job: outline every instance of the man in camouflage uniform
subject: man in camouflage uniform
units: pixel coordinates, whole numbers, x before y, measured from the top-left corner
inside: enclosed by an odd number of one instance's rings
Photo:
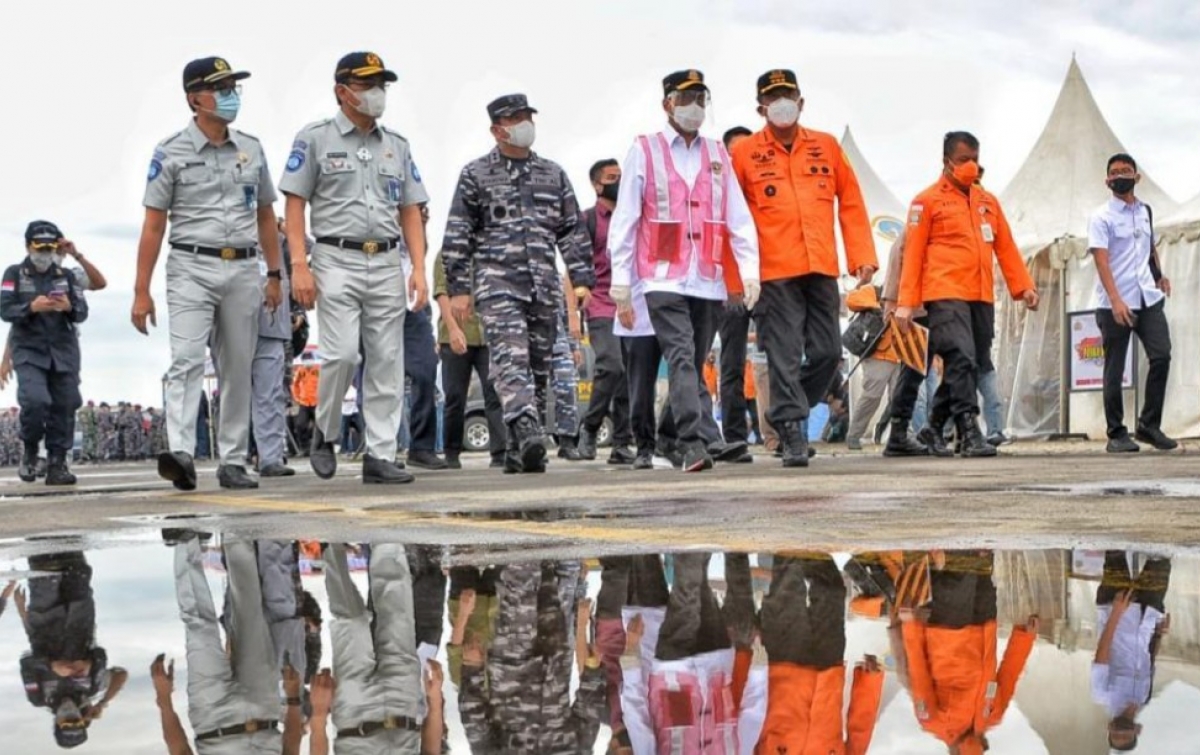
[[[107,403],[102,402],[98,410],[97,423],[99,442],[98,449],[100,461],[112,461],[117,459],[117,436],[116,417]]]
[[[549,383],[550,363],[561,296],[554,248],[560,249],[581,305],[586,308],[595,279],[590,245],[580,222],[576,196],[563,168],[529,150],[534,140],[533,110],[524,94],[511,94],[496,99],[487,107],[496,149],[464,167],[457,186],[444,237],[443,257],[452,310],[459,323],[469,318],[473,288],[475,306],[483,322],[495,380],[510,431],[506,472],[540,472],[545,470],[545,448],[535,385]]]
[[[150,418],[149,456],[157,458],[160,453],[170,449],[166,437],[165,419],[164,415],[161,411],[152,408],[149,410]]]
[[[82,433],[82,454],[83,460],[95,463],[98,459],[98,434],[96,410],[94,401],[88,401],[85,407],[79,411],[77,421]]]
[[[559,448],[558,456],[572,462],[584,460],[578,449],[579,419],[577,401],[579,375],[575,359],[579,353],[579,342],[570,330],[569,317],[564,310],[564,316],[560,317],[552,356],[555,426]]]
[[[574,654],[572,626],[585,642],[591,608],[581,598],[586,586],[578,562],[543,561],[504,566],[498,580],[495,634],[485,663],[477,646],[465,649],[458,703],[465,732],[473,752],[538,753],[545,755],[579,755],[592,752],[606,708],[604,673],[594,647],[589,645],[587,659],[579,659],[580,673],[578,690],[572,703],[570,689]]]
[[[19,463],[22,446],[19,436],[19,417],[17,408],[11,408],[0,416],[0,463],[4,466],[13,466]]]

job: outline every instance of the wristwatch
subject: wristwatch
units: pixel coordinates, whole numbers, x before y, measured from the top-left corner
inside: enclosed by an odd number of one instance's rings
[[[302,705],[302,699],[299,697],[286,697],[286,703],[288,707],[297,707]]]
[[[267,277],[270,279],[282,280],[282,273],[280,269],[270,270],[267,273]]]

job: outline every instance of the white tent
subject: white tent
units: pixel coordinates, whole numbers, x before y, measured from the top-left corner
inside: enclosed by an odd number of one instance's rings
[[[1066,393],[1067,370],[1064,343],[1069,313],[1095,309],[1096,272],[1086,251],[1088,216],[1112,195],[1104,184],[1106,162],[1114,153],[1127,152],[1102,115],[1076,61],[1072,59],[1063,87],[1044,130],[1020,170],[1000,198],[1042,297],[1040,311],[1027,314],[1023,306],[1012,302],[997,275],[997,325],[996,358],[1002,394],[1009,398],[1008,427],[1016,437],[1046,436],[1065,430],[1105,438],[1105,423],[1100,391]],[[1200,435],[1200,327],[1187,322],[1186,313],[1178,308],[1167,308],[1176,346],[1163,430],[1174,435]],[[1177,214],[1180,208],[1143,170],[1137,195],[1155,209],[1156,226]],[[1180,289],[1197,281],[1200,271],[1185,255],[1173,254],[1163,264]],[[1135,422],[1134,391],[1127,392],[1126,424]],[[1060,412],[1064,395],[1070,395],[1067,418]]]

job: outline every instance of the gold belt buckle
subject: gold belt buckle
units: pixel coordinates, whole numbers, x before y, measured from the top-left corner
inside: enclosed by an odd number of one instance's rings
[[[363,250],[366,254],[371,255],[376,254],[379,250],[379,243],[375,241],[368,241],[363,243]]]
[[[389,730],[397,728],[397,722],[395,718],[391,716],[386,716],[383,721],[383,727],[385,730]]]
[[[255,733],[259,728],[259,724],[257,720],[248,720],[245,725],[245,729],[247,733]],[[222,250],[225,251],[233,251],[231,250]]]
[[[235,259],[236,254],[236,250],[233,248],[222,248],[220,253],[221,259],[227,261]]]

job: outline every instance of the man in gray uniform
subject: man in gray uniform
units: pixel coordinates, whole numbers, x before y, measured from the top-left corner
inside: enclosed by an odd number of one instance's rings
[[[284,306],[274,311],[264,308],[259,311],[258,334],[252,369],[252,413],[254,440],[257,448],[260,477],[285,477],[295,475],[295,470],[283,464],[287,445],[287,416],[288,396],[284,389],[284,376],[286,369],[286,348],[292,337],[292,324],[288,307]],[[288,301],[288,281],[285,272],[282,284],[282,301]],[[265,276],[265,266],[260,266],[260,273]]]
[[[414,478],[395,464],[396,438],[403,407],[403,332],[407,303],[400,249],[402,243],[410,252],[413,269],[407,288],[417,311],[426,307],[425,243],[420,204],[429,201],[405,138],[378,123],[385,106],[387,84],[398,79],[373,52],[356,52],[344,56],[336,67],[334,93],[341,108],[334,117],[304,127],[295,140],[279,187],[286,195],[287,238],[292,249],[304,249],[306,208],[311,203],[311,225],[316,240],[311,266],[298,254],[292,258],[292,286],[295,299],[308,310],[318,302],[319,349],[322,354],[316,420],[309,461],[317,475],[326,480],[335,476],[337,464],[332,441],[339,435],[342,400],[353,379],[361,343],[365,368],[362,390],[366,430],[366,453],[361,474],[364,483],[408,483]]]
[[[251,74],[233,71],[223,58],[212,57],[191,61],[184,70],[183,87],[194,118],[188,127],[160,143],[151,159],[144,201],[146,212],[139,245],[132,322],[139,331],[147,335],[147,321],[156,326],[155,304],[150,294],[151,281],[169,219],[171,250],[166,267],[172,357],[165,397],[170,451],[158,456],[158,473],[182,491],[196,488],[196,474],[192,454],[196,446],[197,415],[203,384],[206,346],[216,325],[222,334],[212,342],[214,359],[220,363],[221,415],[217,442],[221,453],[218,481],[223,488],[255,488],[258,483],[246,473],[245,461],[249,443],[252,366],[260,307],[274,311],[282,301],[280,256],[273,203],[277,199],[260,141],[227,125],[236,118],[240,102],[238,82]],[[265,253],[269,279],[264,298],[256,257]]]
[[[254,543],[243,539],[225,538],[224,555],[228,577],[229,655],[221,636],[216,609],[204,570],[202,545],[194,532],[185,541],[175,546],[175,582],[180,613],[185,626],[188,675],[188,713],[195,735],[195,751],[201,755],[221,755],[237,753],[298,753],[303,731],[301,708],[301,681],[299,673],[289,665],[282,670],[287,708],[281,737],[279,687],[281,672],[279,659],[264,610],[263,595]],[[172,754],[193,752],[172,703],[174,661],[165,667],[160,654],[152,665],[151,674],[160,711],[164,742]]]
[[[576,196],[563,168],[531,151],[535,135],[534,110],[523,93],[502,96],[486,106],[497,147],[462,170],[444,235],[443,258],[453,314],[461,324],[470,316],[472,288],[475,306],[483,322],[495,380],[509,430],[509,451],[506,472],[544,472],[546,451],[537,397],[546,393],[562,291],[556,264],[556,246],[562,253],[581,308],[586,308],[595,279],[590,243],[580,222]]]

